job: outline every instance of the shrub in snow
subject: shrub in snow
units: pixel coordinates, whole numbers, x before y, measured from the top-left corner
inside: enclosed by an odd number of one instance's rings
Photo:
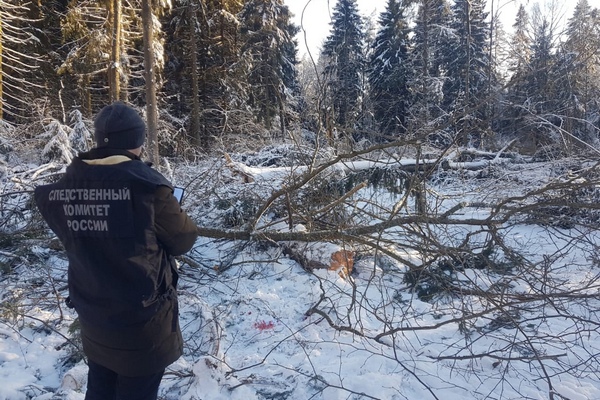
[[[533,162],[544,162],[548,161],[555,160],[565,157],[564,151],[560,145],[546,145],[541,147],[537,150],[533,156]]]
[[[68,164],[72,160],[74,153],[68,133],[65,129],[69,129],[57,121],[53,120],[46,128],[46,132],[41,137],[50,137],[42,152],[42,161],[47,163],[50,162],[55,162]]]
[[[572,181],[566,180],[558,190],[545,193],[537,199],[539,205],[528,215],[527,222],[564,229],[572,229],[581,224],[590,224],[595,227],[600,221],[600,211],[594,206],[600,203],[600,187],[596,184],[598,177],[598,173],[591,171],[586,178],[581,178]],[[555,201],[558,198],[563,200],[559,202]]]
[[[1,135],[0,137],[0,154],[6,154],[10,153],[14,149],[12,145],[4,138]]]
[[[10,153],[14,151],[14,146],[10,143],[9,138],[12,132],[14,131],[14,127],[5,121],[0,119],[0,154],[4,155],[8,155]],[[0,177],[3,175],[0,171]]]
[[[13,132],[14,130],[14,126],[10,123],[5,120],[1,119],[0,120],[0,137],[5,136],[5,135]]]
[[[223,211],[222,216],[222,220],[223,226],[227,228],[240,227],[250,220],[255,214],[258,209],[259,205],[258,201],[256,199],[246,198],[240,198],[238,199],[220,200],[216,202],[215,206],[217,210]]]
[[[70,119],[73,127],[69,136],[69,142],[71,147],[73,151],[78,153],[88,151],[93,143],[93,138],[92,134],[86,125],[83,120],[83,116],[79,110],[73,110],[70,114]]]
[[[287,144],[281,145],[272,145],[266,146],[256,153],[242,155],[240,161],[249,166],[272,167],[280,167],[291,166],[306,165],[312,155],[311,150],[307,148],[305,152],[301,147]]]

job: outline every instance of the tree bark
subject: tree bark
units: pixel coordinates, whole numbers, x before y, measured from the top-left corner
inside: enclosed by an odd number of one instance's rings
[[[146,150],[150,161],[156,165],[159,163],[159,154],[157,130],[158,122],[158,115],[154,69],[153,26],[153,18],[150,0],[142,0],[142,7],[143,34],[144,44],[144,67],[146,98],[147,137],[147,146]]]
[[[0,118],[1,120],[4,116],[3,112],[4,108],[3,90],[4,86],[4,72],[3,68],[4,62],[3,57],[4,53],[3,40],[4,35],[3,28],[3,22],[0,16],[0,74]]]
[[[111,23],[111,57],[108,69],[109,93],[109,98],[111,103],[120,99],[120,78],[119,73],[121,65],[120,66],[121,46],[121,27],[122,5],[122,0],[111,0],[109,8],[109,12]]]
[[[200,130],[200,105],[199,100],[200,90],[198,68],[198,46],[196,34],[196,14],[194,10],[194,6],[191,3],[188,7],[189,14],[190,38],[191,75],[192,91],[192,108],[190,116],[190,134],[197,145],[203,145],[206,143],[201,143]]]

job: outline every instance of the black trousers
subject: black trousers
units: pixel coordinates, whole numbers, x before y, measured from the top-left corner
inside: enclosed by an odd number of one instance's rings
[[[165,370],[152,375],[139,377],[128,377],[120,375],[113,371],[100,365],[88,359],[88,367],[89,365],[87,390],[85,400],[157,400],[158,389]]]

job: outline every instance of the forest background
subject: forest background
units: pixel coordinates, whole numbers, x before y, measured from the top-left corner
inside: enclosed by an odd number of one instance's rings
[[[565,151],[570,151],[573,142],[591,143],[595,140],[598,114],[597,11],[586,1],[579,1],[567,23],[558,12],[560,4],[520,6],[508,36],[499,24],[501,8],[489,14],[487,1],[389,1],[376,21],[362,18],[354,1],[338,1],[332,14],[331,29],[320,54],[298,60],[298,28],[283,1],[149,2],[146,28],[152,25],[151,39],[145,47],[142,1],[107,1],[3,1],[1,14],[3,26],[2,116],[5,121],[20,124],[49,117],[68,124],[71,111],[78,110],[88,120],[103,104],[120,98],[140,107],[157,103],[150,115],[151,134],[155,134],[154,124],[161,123],[158,145],[163,156],[179,155],[232,146],[242,138],[254,137],[256,144],[305,129],[327,137],[332,143],[385,140],[406,137],[493,148],[506,139],[518,138],[520,148],[530,152],[562,142]],[[147,103],[146,78],[151,78],[156,100]],[[152,75],[145,77],[144,56],[152,66]],[[562,141],[560,132],[570,133]]]
[[[143,113],[148,123],[148,140],[144,156],[176,183],[185,187],[184,207],[200,225],[201,239],[182,263],[181,298],[186,356],[169,371],[161,396],[166,399],[198,399],[213,389],[212,398],[300,399],[329,398],[599,398],[599,239],[600,174],[598,167],[600,13],[585,0],[579,0],[565,21],[557,10],[560,2],[519,7],[509,34],[499,24],[500,5],[482,0],[389,1],[375,20],[360,16],[355,0],[337,0],[332,11],[331,29],[318,53],[298,58],[299,29],[283,0],[148,1],[126,0],[34,1],[0,0],[1,35],[0,216],[0,379],[0,394],[10,399],[80,399],[85,385],[84,364],[77,339],[76,316],[65,309],[67,260],[30,201],[33,187],[57,179],[75,154],[93,145],[92,118],[101,107],[114,100],[127,101]]]

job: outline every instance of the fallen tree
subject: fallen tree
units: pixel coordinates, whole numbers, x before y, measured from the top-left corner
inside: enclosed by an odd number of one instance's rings
[[[389,348],[400,366],[410,371],[402,352],[411,347],[412,333],[453,329],[465,336],[462,342],[440,343],[446,350],[426,353],[429,360],[452,361],[457,373],[472,373],[468,360],[492,359],[497,365],[535,365],[535,374],[544,380],[549,398],[560,396],[556,385],[564,374],[599,374],[596,355],[586,358],[564,349],[575,348],[585,335],[600,335],[598,292],[600,288],[597,230],[600,214],[600,175],[596,161],[576,159],[540,164],[524,164],[500,159],[505,150],[493,154],[466,151],[470,161],[464,161],[465,152],[440,152],[436,158],[425,157],[417,144],[404,143],[402,149],[386,145],[322,159],[300,166],[268,168],[247,165],[233,158],[211,162],[199,174],[197,165],[176,170],[181,174],[173,178],[189,182],[184,205],[199,222],[199,234],[226,247],[218,260],[207,260],[200,250],[179,259],[198,270],[224,274],[244,263],[237,256],[249,247],[274,253],[272,259],[289,258],[318,279],[317,298],[303,313],[327,324],[330,328]],[[57,178],[62,166],[46,165],[9,171],[0,196],[4,237],[13,241],[0,255],[9,269],[24,261],[22,252],[13,250],[21,235],[29,237],[32,229],[43,230],[43,225],[31,208],[31,188],[41,182]],[[552,253],[538,254],[514,235],[525,226],[534,227],[536,234],[555,244]],[[424,321],[406,310],[420,307],[419,302],[431,305],[436,314]],[[545,330],[545,321],[561,318],[569,322],[566,331]],[[566,265],[586,272],[576,281],[566,279],[562,272]],[[583,252],[590,265],[568,265],[573,252]],[[476,345],[482,336],[494,336],[495,344],[484,351]],[[214,320],[215,344],[227,340]],[[231,375],[253,368],[231,366]]]

